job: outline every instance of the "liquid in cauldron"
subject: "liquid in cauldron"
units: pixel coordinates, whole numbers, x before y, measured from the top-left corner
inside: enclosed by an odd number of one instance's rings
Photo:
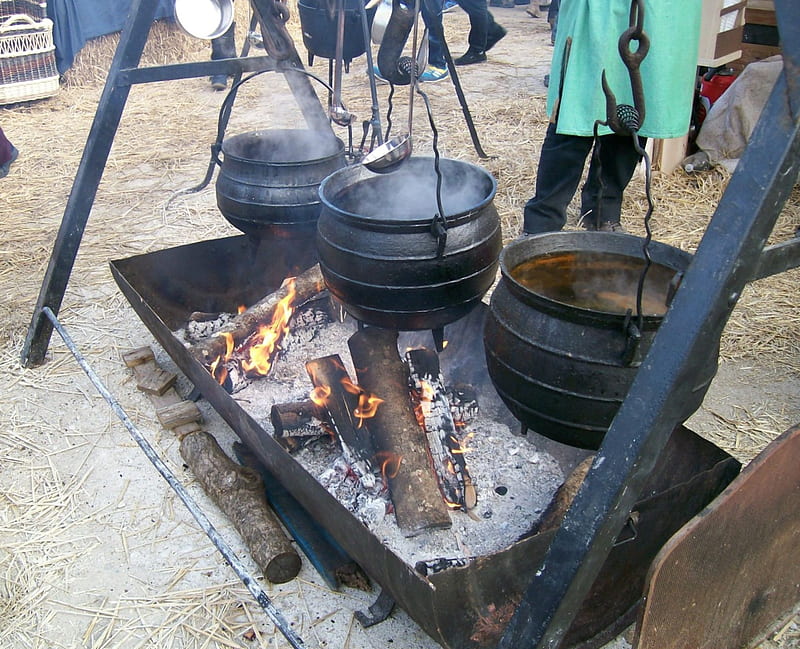
[[[521,263],[511,269],[511,276],[526,288],[539,295],[561,303],[584,309],[607,313],[624,314],[629,310],[637,314],[637,291],[645,260],[629,256],[605,252],[587,251],[569,251],[542,255]],[[656,263],[651,263],[646,276],[642,298],[642,314],[650,316],[662,316],[666,313],[669,286],[675,274],[674,270]]]

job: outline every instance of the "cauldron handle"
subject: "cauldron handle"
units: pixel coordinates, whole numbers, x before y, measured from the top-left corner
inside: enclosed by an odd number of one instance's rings
[[[626,338],[626,344],[622,356],[622,363],[627,366],[632,364],[641,341],[641,330],[634,321],[632,317],[632,310],[628,308],[623,325],[623,331]]]
[[[443,256],[447,241],[447,225],[445,219],[440,210],[433,218],[431,224],[431,233],[437,240],[437,248],[436,257],[439,258]]]

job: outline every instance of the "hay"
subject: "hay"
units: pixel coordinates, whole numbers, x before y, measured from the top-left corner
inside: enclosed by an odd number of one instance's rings
[[[229,582],[229,574],[167,493],[150,503],[142,495],[157,478],[142,470],[140,455],[57,340],[52,341],[46,365],[31,370],[19,367],[19,353],[118,37],[111,34],[89,42],[79,54],[58,95],[45,101],[2,108],[1,124],[22,154],[4,181],[4,239],[0,251],[0,361],[6,371],[0,449],[0,645],[57,649],[82,643],[85,647],[283,647],[282,641],[238,582]],[[137,392],[119,360],[120,350],[146,344],[151,339],[111,280],[107,261],[187,243],[238,234],[217,212],[213,188],[169,200],[180,190],[197,184],[204,176],[222,94],[211,91],[203,78],[132,88],[59,316],[133,419],[159,431],[150,403]],[[537,161],[547,122],[543,87],[530,81],[549,56],[547,22],[522,18],[524,23],[506,25],[512,33],[530,29],[531,53],[524,62],[493,51],[493,72],[501,80],[490,90],[468,68],[460,76],[487,160],[477,156],[451,86],[448,82],[427,86],[442,155],[481,164],[498,179],[497,207],[507,242],[520,232],[523,205],[533,194]],[[747,285],[722,336],[722,361],[742,372],[742,384],[755,379],[789,383],[800,375],[800,320],[797,316],[798,270]],[[700,174],[655,174],[652,185],[656,206],[652,221],[655,239],[694,252],[731,176],[718,170]],[[368,605],[368,596],[348,591],[333,598],[327,610],[314,610],[312,602],[326,588],[308,577],[269,592],[284,613],[291,613],[301,635],[345,649],[376,646],[374,637],[355,623],[351,611]],[[797,404],[766,400],[755,402],[715,401],[702,411],[699,432],[746,462],[797,418]],[[228,132],[285,124],[298,118],[291,94],[280,77],[268,74],[245,84],[237,100]],[[206,59],[209,43],[188,38],[167,21],[154,24],[143,57],[144,65]],[[344,103],[362,119],[369,115],[370,98],[362,59],[354,62],[345,78]],[[624,223],[632,233],[643,234],[644,183],[637,175],[624,198]],[[795,188],[769,242],[786,240],[800,223],[800,193]],[[465,46],[468,23],[462,11],[444,16],[448,39],[455,55]],[[415,151],[431,153],[432,137],[422,101],[415,101]],[[400,613],[387,622],[410,646],[431,647],[430,642]],[[129,575],[108,575],[95,563],[113,551],[122,556]],[[183,470],[172,437],[154,435],[177,474]],[[245,3],[237,2],[237,44],[241,46],[249,20]],[[110,461],[120,463],[106,483],[97,484],[99,467]],[[775,641],[791,642],[798,634],[790,622]],[[300,48],[299,20],[294,10],[288,27]],[[317,59],[311,71],[327,79],[327,61]],[[398,97],[395,120],[402,123],[407,97]],[[105,579],[117,578],[129,591],[110,591]],[[567,228],[577,228],[577,204],[571,205]],[[151,568],[164,554],[171,558],[166,571]],[[379,98],[384,108],[389,87],[379,85]],[[94,582],[80,571],[96,568]],[[71,634],[52,634],[64,624]]]

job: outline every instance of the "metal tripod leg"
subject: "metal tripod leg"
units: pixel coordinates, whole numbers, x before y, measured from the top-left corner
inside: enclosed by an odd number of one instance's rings
[[[158,0],[134,0],[108,75],[66,207],[21,355],[22,364],[27,367],[43,363],[52,332],[52,324],[42,311],[46,305],[57,316],[64,295],[88,218],[130,90],[130,84],[118,84],[118,77],[123,69],[137,66],[155,16]]]

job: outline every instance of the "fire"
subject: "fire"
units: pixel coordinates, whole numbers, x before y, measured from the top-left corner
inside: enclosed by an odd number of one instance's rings
[[[314,388],[308,397],[318,406],[323,407],[326,405],[327,400],[332,392],[330,386],[320,386]]]
[[[384,403],[384,400],[377,396],[366,391],[362,388],[352,383],[348,376],[341,379],[341,384],[345,391],[358,396],[358,402],[352,414],[358,419],[358,427],[360,428],[363,424],[365,419],[374,417],[380,404]]]
[[[398,475],[402,461],[402,456],[387,452],[377,452],[375,458],[380,464],[381,474],[385,481],[387,479],[393,479]]]
[[[272,362],[275,352],[280,342],[289,330],[289,321],[294,311],[293,302],[296,294],[294,277],[287,283],[288,294],[278,303],[271,323],[260,327],[254,343],[249,346],[249,358],[242,360],[242,365],[246,372],[253,372],[260,375],[267,375],[272,366]]]

